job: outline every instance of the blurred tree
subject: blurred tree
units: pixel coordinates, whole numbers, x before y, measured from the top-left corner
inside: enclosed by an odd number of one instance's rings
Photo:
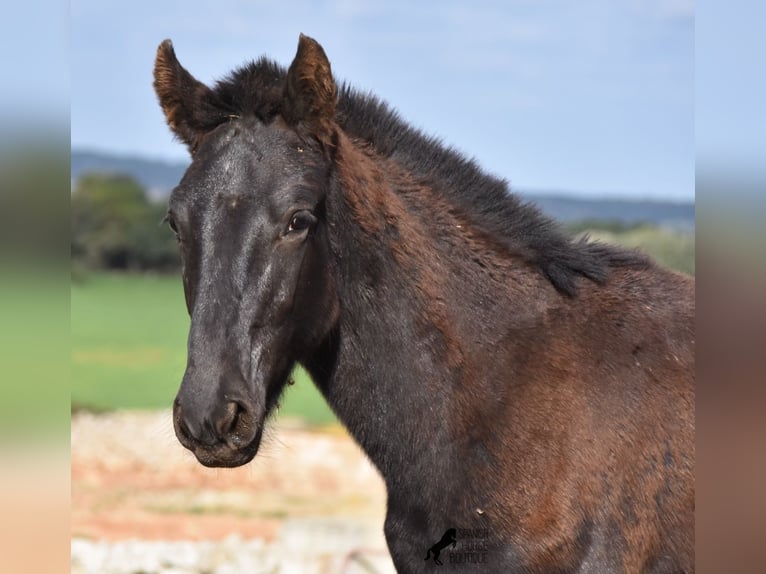
[[[71,209],[72,235],[72,258],[76,264],[89,268],[120,270],[167,270],[176,268],[179,263],[176,244],[172,234],[160,224],[165,211],[165,205],[150,202],[143,188],[129,176],[92,173],[85,175],[78,180],[72,195]]]

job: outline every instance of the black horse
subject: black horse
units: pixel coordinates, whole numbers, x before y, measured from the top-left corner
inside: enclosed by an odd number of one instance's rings
[[[444,565],[439,559],[440,554],[443,549],[451,545],[454,549],[457,543],[456,536],[456,528],[449,528],[444,534],[441,539],[428,549],[425,559],[427,562],[433,553],[433,561],[439,565]]]
[[[694,280],[659,267],[637,253],[568,238],[554,223],[507,191],[505,183],[483,173],[477,165],[408,126],[381,101],[335,83],[325,51],[314,41],[302,35],[296,57],[287,70],[264,58],[249,64],[209,89],[181,67],[168,40],[160,44],[155,65],[155,88],[170,128],[191,152],[192,164],[170,197],[168,219],[180,245],[184,291],[191,319],[187,368],[173,408],[177,438],[206,466],[242,466],[257,454],[266,418],[277,402],[296,361],[305,366],[330,405],[381,472],[389,492],[384,534],[399,572],[420,572],[426,567],[421,552],[448,524],[487,531],[485,565],[460,564],[459,569],[502,572],[689,572],[693,570],[694,450]],[[455,114],[470,114],[471,101]]]

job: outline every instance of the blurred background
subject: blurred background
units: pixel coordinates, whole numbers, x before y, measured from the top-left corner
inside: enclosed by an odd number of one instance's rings
[[[59,571],[69,560],[69,376],[69,96],[67,5],[43,0],[4,4],[0,22],[0,231],[0,572],[29,572],[34,574]]]
[[[92,0],[71,1],[71,412],[72,572],[391,572],[382,533],[386,497],[381,481],[301,370],[296,370],[263,450],[254,462],[239,470],[205,470],[175,441],[168,411],[184,372],[188,325],[173,234],[161,224],[168,194],[189,164],[186,151],[169,133],[151,87],[154,53],[161,39],[172,38],[180,62],[201,81],[212,84],[233,69],[264,54],[287,66],[294,55],[299,32],[312,36],[324,46],[337,78],[385,99],[413,125],[473,157],[489,171],[508,180],[513,190],[563,222],[572,232],[644,249],[668,266],[692,275],[695,271],[694,136],[694,3],[683,0],[551,2],[375,2],[344,0],[312,2],[158,2],[105,3]]]

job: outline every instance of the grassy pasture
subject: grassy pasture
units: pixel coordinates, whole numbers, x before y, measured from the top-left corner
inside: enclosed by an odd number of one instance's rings
[[[693,234],[682,234],[670,230],[649,225],[640,224],[623,228],[615,228],[607,224],[601,225],[596,224],[592,225],[572,225],[573,231],[587,233],[592,240],[634,248],[639,248],[653,257],[663,265],[691,275],[695,274],[695,239]]]

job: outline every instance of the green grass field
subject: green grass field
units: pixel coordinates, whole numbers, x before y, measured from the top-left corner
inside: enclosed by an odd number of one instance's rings
[[[43,261],[45,268],[36,260],[32,264],[3,259],[0,252],[0,358],[0,447],[22,441],[53,438],[57,443],[61,436],[68,436],[69,364],[68,328],[69,324],[69,306],[66,296],[66,285],[69,277],[68,270],[57,261]]]
[[[637,226],[618,231],[596,227],[587,228],[586,231],[592,240],[596,240],[606,243],[617,244],[629,247],[637,247],[650,255],[663,265],[691,275],[695,274],[695,240],[694,235],[676,233],[667,229],[660,228],[649,225],[637,225]]]
[[[115,274],[86,274],[71,287],[71,397],[73,408],[103,409],[136,408],[167,408],[171,405],[183,375],[186,359],[186,339],[189,323],[179,277]],[[312,424],[327,424],[336,419],[304,371],[298,370],[293,374],[296,384],[288,388],[279,413],[299,417]]]

